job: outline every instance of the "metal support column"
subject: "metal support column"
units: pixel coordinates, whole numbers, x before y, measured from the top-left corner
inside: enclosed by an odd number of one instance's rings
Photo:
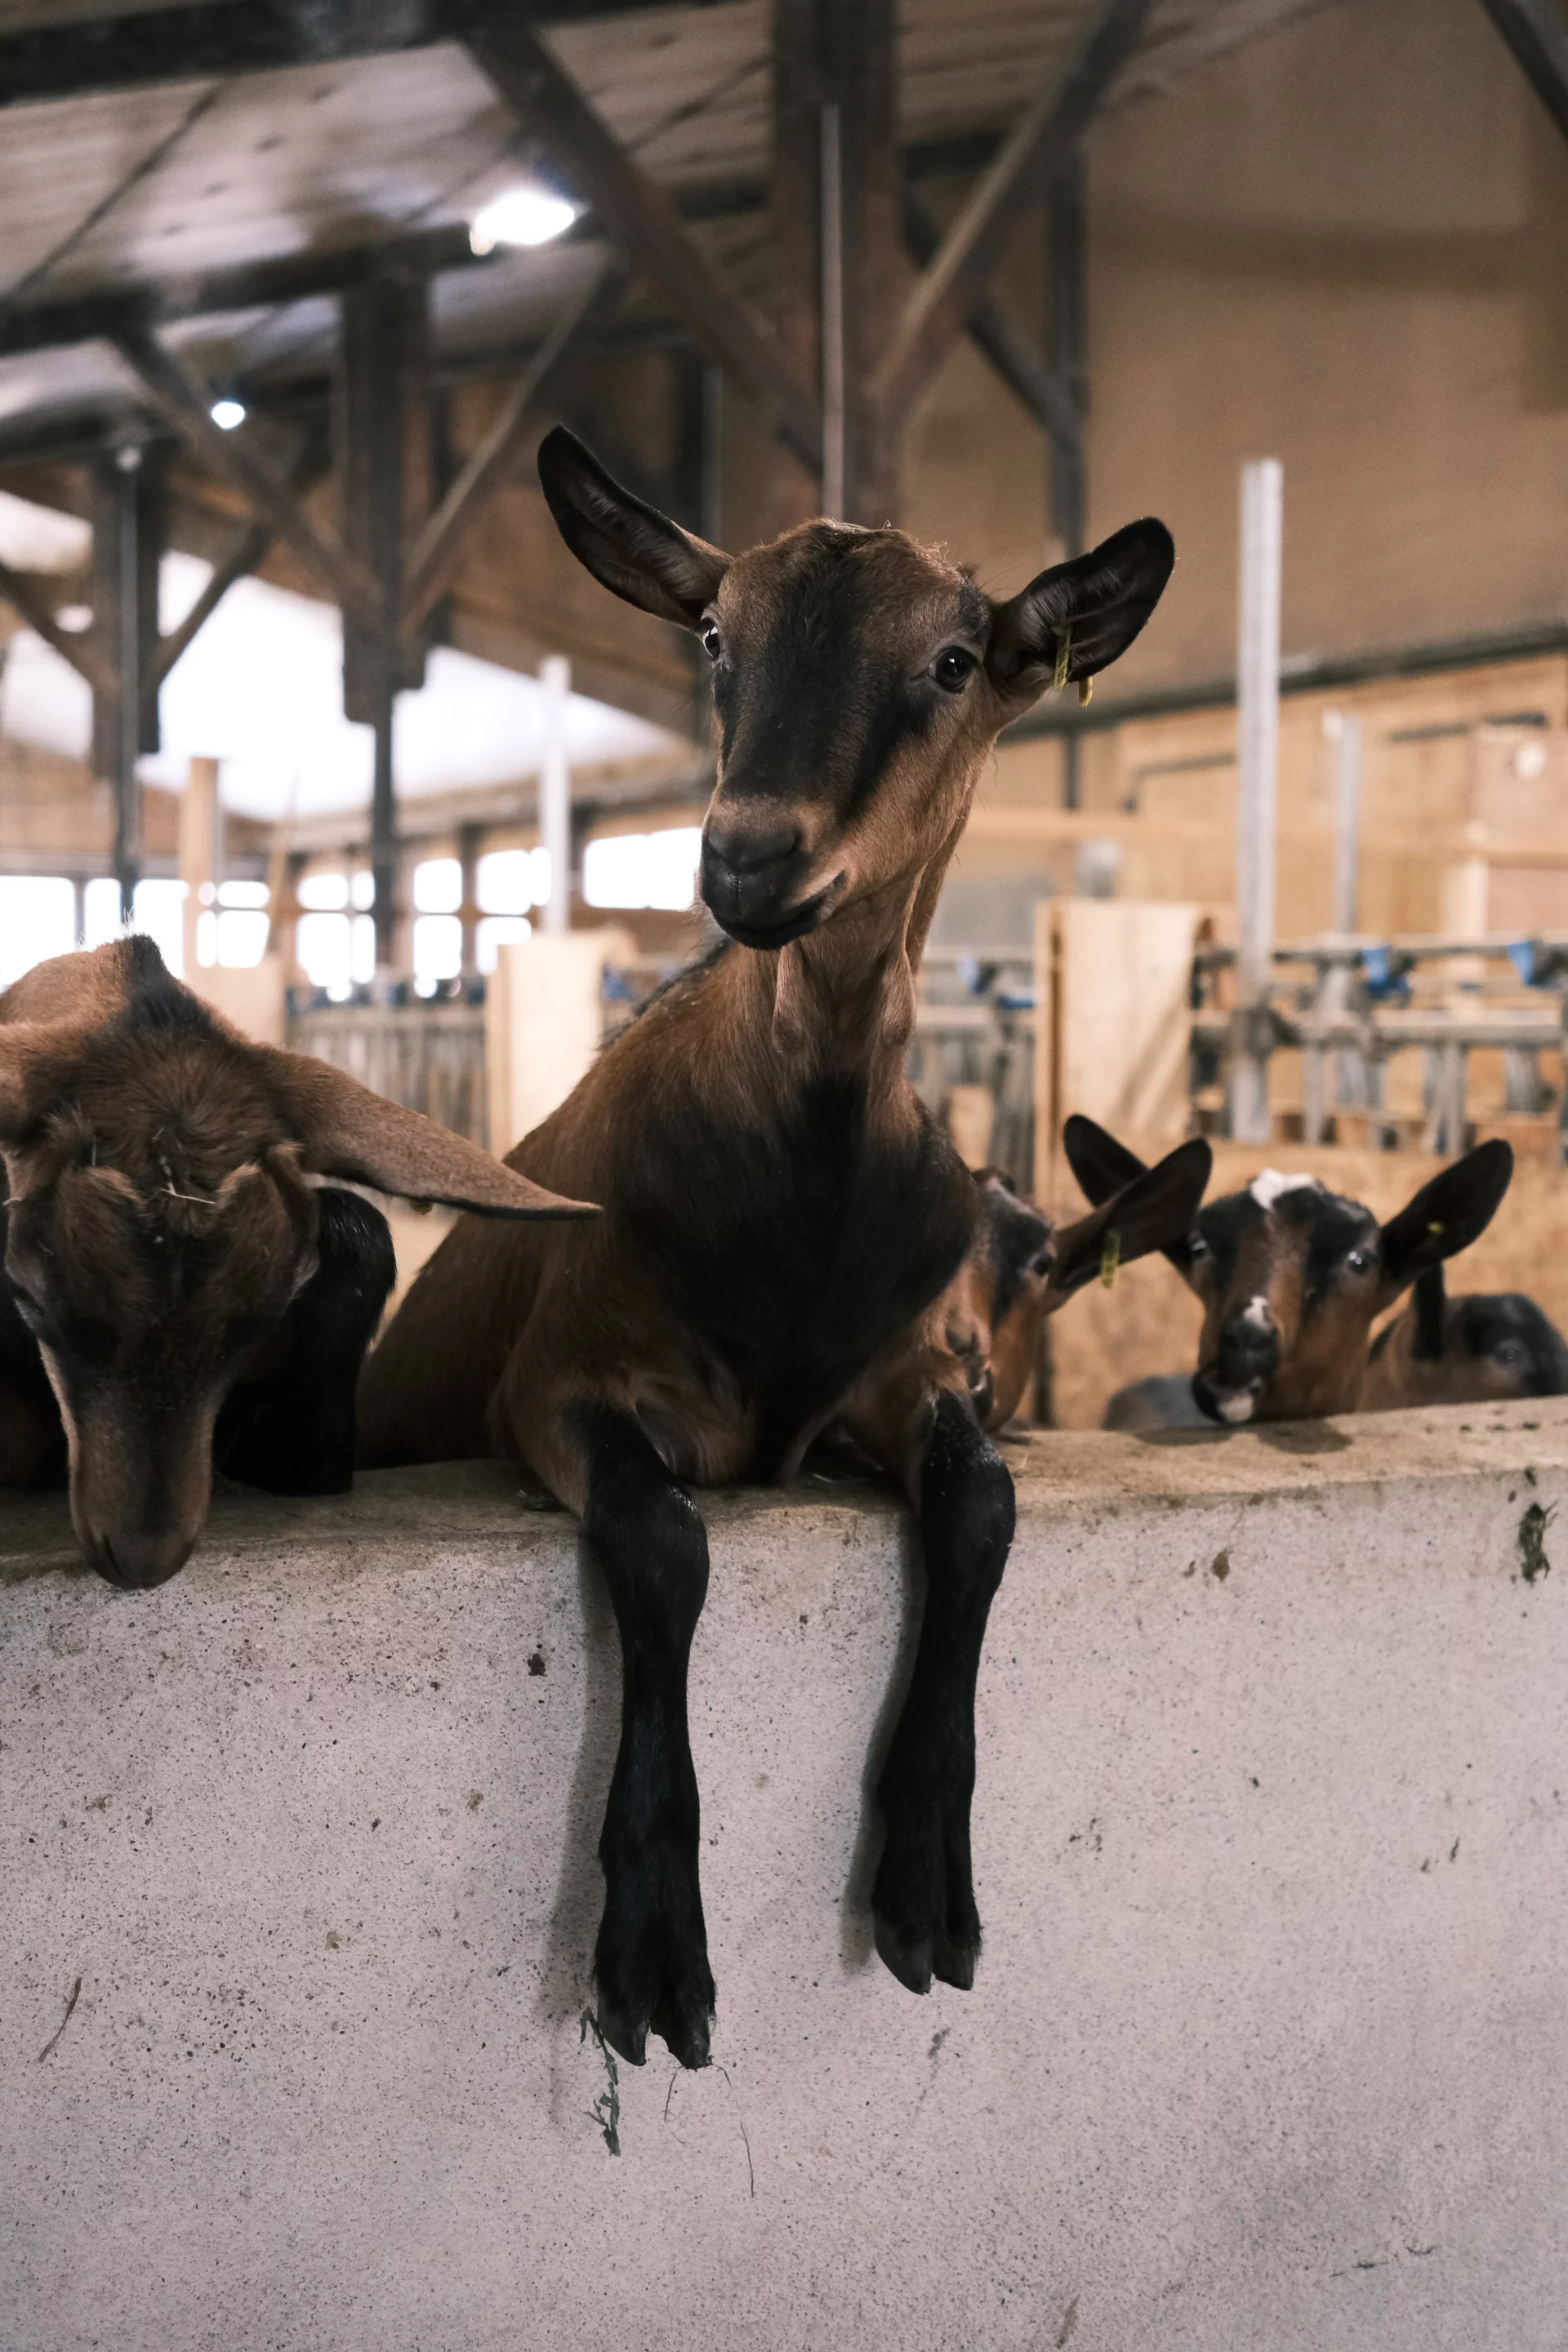
[[[1277,460],[1264,459],[1244,466],[1241,485],[1238,647],[1237,751],[1238,755],[1237,1003],[1230,1084],[1230,1123],[1233,1138],[1251,1143],[1268,1139],[1268,1068],[1275,904],[1275,844],[1282,525],[1282,469]]]
[[[1051,182],[1047,221],[1047,357],[1064,390],[1070,394],[1077,419],[1072,435],[1052,434],[1048,456],[1048,519],[1051,536],[1065,559],[1084,551],[1087,499],[1084,438],[1088,373],[1087,316],[1087,159],[1081,141]],[[1080,805],[1079,740],[1070,731],[1062,738],[1063,805],[1073,810]]]
[[[821,289],[826,509],[855,522],[876,526],[894,519],[898,503],[898,436],[888,432],[870,386],[893,335],[906,267],[902,235],[903,174],[896,125],[896,11],[893,0],[835,0],[822,11],[824,105],[821,130],[823,278]],[[836,404],[841,423],[841,498],[831,498]]]
[[[545,690],[539,794],[540,836],[550,858],[550,896],[542,911],[542,928],[550,933],[569,930],[573,852],[570,769],[566,731],[572,668],[565,656],[547,656],[539,673]]]

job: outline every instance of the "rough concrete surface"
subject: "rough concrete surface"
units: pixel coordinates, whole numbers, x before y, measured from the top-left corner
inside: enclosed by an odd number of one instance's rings
[[[506,1472],[488,1466],[376,1475],[339,1504],[221,1496],[197,1559],[156,1594],[121,1596],[75,1568],[60,1506],[0,1498],[0,2347],[14,2352],[498,2352],[521,2347],[989,2347],[1013,2352],[1558,2352],[1568,2341],[1568,1560],[1542,1571],[1520,1528],[1568,1490],[1568,1407],[1408,1415],[1166,1445],[1089,1434],[1018,1448],[1021,1527],[983,1669],[974,1863],[987,1942],[976,1990],[911,1999],[874,1959],[864,1902],[875,1841],[863,1794],[914,1591],[898,1510],[853,1484],[706,1499],[715,1568],[692,1670],[707,1913],[721,2000],[712,2070],[621,2069],[618,2158],[592,2115],[606,2074],[578,2032],[599,1888],[592,1850],[612,1758],[618,1668],[605,1606],[566,1518],[524,1510]]]

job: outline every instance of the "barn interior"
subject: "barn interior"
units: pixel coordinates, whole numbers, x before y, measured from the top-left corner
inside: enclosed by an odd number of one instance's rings
[[[1000,737],[949,870],[920,978],[907,1073],[961,1153],[1064,1220],[1084,1213],[1061,1134],[1079,1112],[1150,1159],[1207,1138],[1214,1195],[1308,1176],[1389,1221],[1462,1152],[1500,1138],[1515,1173],[1454,1287],[1529,1295],[1568,1328],[1568,0],[0,0],[0,995],[44,960],[142,930],[183,981],[250,1037],[318,1056],[497,1155],[557,1108],[626,1022],[718,935],[696,888],[716,756],[709,665],[693,635],[612,598],[567,551],[540,488],[539,445],[564,424],[636,497],[732,551],[823,514],[940,547],[1001,598],[1148,514],[1173,532],[1177,567],[1148,627],[1089,695],[1053,688]],[[0,2346],[4,2352],[500,2352],[504,2347],[1138,2352],[1517,2352],[1563,2340],[1562,1710],[1568,1400],[1551,1396],[1125,1434],[1101,1423],[1130,1378],[1192,1373],[1205,1309],[1160,1254],[1121,1265],[1113,1233],[1094,1279],[1038,1335],[1020,1417],[1000,1434],[1017,1522],[981,1667],[973,1859],[986,1942],[973,1989],[894,1985],[873,1944],[878,1786],[929,1590],[891,1482],[814,1454],[790,1486],[704,1492],[713,1570],[689,1679],[709,1937],[721,1989],[710,2067],[617,2066],[590,1990],[623,1654],[579,1526],[500,1460],[372,1470],[348,1494],[279,1495],[221,1480],[192,1564],[159,1590],[116,1593],[85,1571],[62,1496],[0,1487]],[[389,1205],[403,1292],[453,1222]]]
[[[1153,625],[1088,705],[1050,694],[1004,736],[954,861],[932,936],[910,1071],[964,1151],[1057,1206],[1073,1194],[1055,1141],[1073,1108],[1154,1143],[1194,1131],[1308,1152],[1442,1153],[1501,1132],[1525,1161],[1561,1162],[1568,806],[1568,648],[1556,501],[1568,450],[1563,42],[1551,9],[1513,0],[1169,0],[1091,8],[1077,0],[619,8],[291,7],[280,0],[28,8],[0,17],[0,215],[8,226],[0,341],[0,980],[133,921],[243,1026],[302,1044],[502,1150],[569,1090],[603,1034],[703,942],[694,869],[714,763],[705,661],[686,633],[614,604],[562,546],[533,472],[538,440],[564,421],[639,495],[715,542],[745,547],[824,509],[940,544],[1002,595],[1142,511],[1173,527],[1179,567]],[[1054,1409],[1091,1415],[1101,1400],[1089,1366],[1064,1369]],[[1242,478],[1262,498],[1258,562],[1243,576]]]

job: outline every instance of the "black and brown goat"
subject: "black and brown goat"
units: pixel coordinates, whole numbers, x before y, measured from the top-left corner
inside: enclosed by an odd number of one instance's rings
[[[997,1169],[976,1171],[979,1202],[974,1241],[942,1306],[947,1346],[962,1362],[977,1416],[987,1432],[1000,1432],[1018,1411],[1036,1369],[1043,1324],[1096,1277],[1186,1235],[1213,1168],[1209,1144],[1194,1139],[1172,1152],[1085,1217],[1056,1228]]]
[[[353,1477],[356,1380],[395,1272],[385,1219],[354,1193],[313,1184],[314,1175],[502,1214],[592,1214],[535,1186],[434,1123],[378,1097],[321,1061],[247,1042],[169,975],[151,940],[136,937],[39,965],[0,996],[0,1485],[37,1483],[68,1468],[75,1530],[89,1560],[111,1582],[132,1589],[160,1584],[184,1564],[205,1518],[213,1469],[279,1492],[334,1492]]]
[[[1522,1293],[1468,1294],[1447,1298],[1443,1267],[1437,1265],[1417,1277],[1410,1305],[1378,1334],[1370,1351],[1361,1402],[1362,1410],[1377,1411],[1420,1405],[1459,1404],[1546,1397],[1568,1393],[1568,1343],[1537,1304]]]
[[[873,1893],[878,1944],[887,1965],[910,1989],[971,1984],[981,1938],[969,1868],[974,1689],[986,1619],[1013,1535],[1012,1480],[978,1424],[937,1310],[973,1233],[974,1183],[902,1074],[924,941],[980,767],[1000,729],[1053,682],[1099,672],[1135,638],[1166,583],[1173,553],[1163,525],[1138,522],[1002,604],[901,532],[812,522],[734,559],[691,536],[617,486],[573,436],[555,430],[539,453],[544,493],[568,546],[616,594],[694,633],[712,663],[721,771],[703,831],[700,894],[730,941],[665,990],[607,1046],[572,1097],[510,1156],[535,1180],[603,1202],[603,1222],[575,1234],[508,1233],[461,1221],[423,1272],[368,1367],[361,1395],[365,1459],[395,1463],[492,1450],[517,1459],[576,1513],[606,1580],[623,1648],[622,1736],[599,1848],[607,1886],[595,1962],[602,2031],[626,2059],[641,2063],[650,2025],[687,2065],[706,2063],[714,1999],[699,1880],[699,1796],[687,1733],[687,1665],[709,1576],[708,1539],[688,1487],[788,1475],[816,1435],[836,1422],[907,1488],[921,1519],[927,1594],[913,1678],[879,1782],[887,1840]]]
[[[1310,1418],[1355,1411],[1361,1401],[1371,1325],[1422,1273],[1472,1244],[1489,1223],[1512,1177],[1512,1153],[1505,1141],[1484,1142],[1428,1181],[1395,1216],[1382,1224],[1365,1206],[1328,1191],[1317,1178],[1264,1170],[1247,1188],[1206,1204],[1189,1234],[1163,1252],[1205,1307],[1198,1366],[1190,1382],[1190,1407],[1211,1423]],[[1091,1201],[1104,1199],[1144,1163],[1092,1121],[1075,1116],[1064,1129],[1064,1150],[1079,1183]],[[1127,1429],[1193,1417],[1173,1381],[1138,1382],[1111,1401],[1105,1425]]]

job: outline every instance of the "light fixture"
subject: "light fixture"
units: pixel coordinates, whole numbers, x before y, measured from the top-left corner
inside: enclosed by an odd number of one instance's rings
[[[231,396],[224,396],[214,402],[209,412],[212,419],[223,432],[232,431],[245,421],[247,412],[242,402]]]
[[[476,255],[489,254],[498,245],[535,247],[562,236],[578,217],[578,207],[560,194],[536,182],[515,184],[487,202],[474,218],[470,230],[470,247]]]

